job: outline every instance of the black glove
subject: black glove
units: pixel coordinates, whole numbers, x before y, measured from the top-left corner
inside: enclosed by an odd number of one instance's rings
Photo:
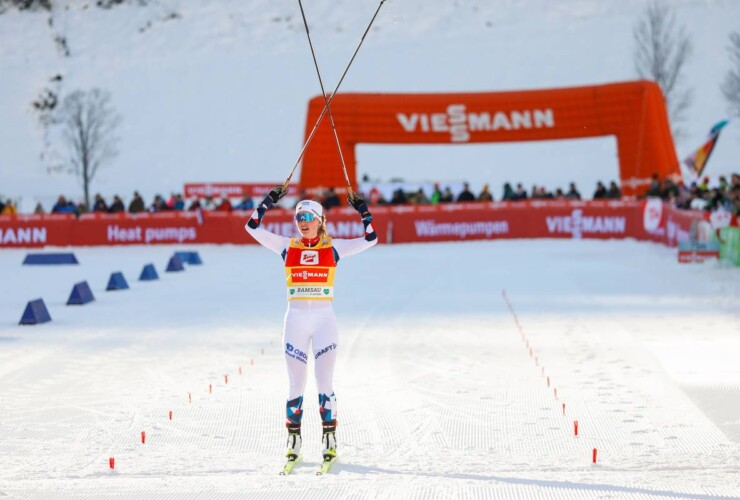
[[[368,210],[366,202],[361,196],[356,193],[352,192],[347,195],[347,199],[349,204],[357,211],[361,213]]]
[[[280,199],[286,195],[288,191],[288,189],[282,185],[277,185],[270,191],[268,195],[271,199],[273,203],[277,203]]]

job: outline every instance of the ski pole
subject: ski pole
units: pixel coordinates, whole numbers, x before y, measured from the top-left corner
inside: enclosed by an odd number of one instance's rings
[[[349,194],[352,195],[352,188],[350,183],[342,150],[337,131],[331,110],[329,101],[327,97],[316,56],[315,51],[313,46],[307,21],[302,3],[302,0],[298,0],[308,41],[321,90],[325,103],[325,108],[327,112],[332,129],[335,141],[338,151],[344,175],[348,186]]]
[[[381,0],[375,12],[351,58],[339,80],[333,91],[324,106],[301,150],[293,166],[289,175],[283,185],[283,188],[287,186],[313,137],[323,117],[326,113],[326,105],[332,101],[345,77],[357,54],[365,38],[376,18],[382,6],[386,0]]]

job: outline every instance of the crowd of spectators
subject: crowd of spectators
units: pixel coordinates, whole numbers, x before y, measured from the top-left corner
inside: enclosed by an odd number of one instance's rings
[[[472,192],[468,183],[464,183],[462,190],[455,196],[449,186],[442,189],[439,184],[435,183],[431,196],[427,196],[423,189],[407,192],[400,188],[395,190],[390,200],[386,199],[378,189],[371,189],[367,196],[371,205],[393,205],[416,204],[422,205],[459,202],[486,202],[495,201],[489,185],[485,184],[477,195]],[[567,191],[559,188],[552,192],[543,186],[533,185],[528,192],[521,183],[516,184],[516,189],[508,181],[503,187],[501,201],[546,200],[581,200],[582,197],[575,184],[571,182]],[[612,181],[608,188],[599,180],[592,198],[597,199],[621,199],[622,195],[621,190],[616,182]]]
[[[693,182],[688,185],[681,181],[675,181],[670,178],[660,179],[657,175],[653,176],[652,182],[647,192],[647,196],[660,198],[678,208],[712,211],[719,210],[724,210],[734,215],[740,215],[740,174],[735,173],[730,176],[729,183],[725,176],[719,176],[717,184],[712,184],[707,176],[700,181]]]
[[[250,196],[244,196],[238,204],[233,204],[229,197],[223,197],[217,200],[210,196],[201,199],[195,198],[188,204],[182,194],[172,193],[166,201],[162,195],[156,195],[149,206],[139,192],[135,191],[128,206],[119,195],[114,195],[109,204],[101,194],[96,194],[92,203],[92,209],[88,210],[84,203],[76,203],[61,194],[51,209],[49,213],[70,213],[78,215],[89,212],[96,213],[118,213],[122,212],[135,213],[153,213],[167,211],[194,211],[199,209],[206,210],[226,211],[239,210],[250,210],[254,208],[254,204]],[[40,202],[33,213],[42,214],[46,212]]]
[[[167,211],[191,211],[200,210],[229,212],[234,211],[249,211],[255,208],[254,198],[245,195],[236,203],[227,197],[216,198],[209,196],[187,200],[180,193],[173,193],[167,199],[157,194],[149,205],[138,192],[134,192],[128,204],[118,195],[107,201],[101,194],[96,194],[92,203],[92,209],[88,210],[84,203],[76,203],[61,194],[49,212],[80,214],[89,212],[100,213],[153,213]],[[711,185],[708,178],[687,185],[680,181],[676,182],[669,178],[661,179],[655,174],[646,196],[660,198],[682,209],[718,210],[723,209],[735,215],[740,215],[740,175],[734,173],[728,182],[725,176],[720,176],[717,183]],[[388,200],[378,188],[372,188],[365,196],[370,205],[431,205],[461,202],[488,202],[496,200],[487,183],[476,195],[467,183],[463,183],[461,192],[454,194],[449,186],[443,188],[436,182],[430,195],[422,189],[407,191],[401,188],[395,190]],[[570,183],[567,190],[559,188],[552,191],[543,186],[534,185],[527,191],[521,182],[514,186],[508,182],[503,185],[500,200],[514,202],[525,200],[581,200],[582,196],[574,182]],[[618,199],[622,197],[621,189],[615,181],[610,182],[608,187],[599,180],[591,199]],[[319,198],[326,209],[343,206],[343,201],[334,188],[328,188]],[[0,203],[0,215],[17,213],[15,204],[9,199]],[[40,202],[33,212],[39,214],[46,213]],[[298,199],[308,197],[305,193],[297,193]]]

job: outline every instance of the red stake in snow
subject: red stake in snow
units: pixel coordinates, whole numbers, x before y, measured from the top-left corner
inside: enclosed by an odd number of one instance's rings
[[[554,391],[554,396],[557,401],[557,389],[555,386]]]
[[[547,387],[550,387],[550,378],[551,377],[547,376]]]
[[[592,454],[592,462],[595,464],[597,461],[597,450],[598,449],[594,448]]]
[[[192,403],[192,400],[191,393],[188,393],[189,403]]]
[[[115,465],[115,459],[114,457],[110,457],[109,460],[109,467],[110,469],[114,469]]]
[[[226,384],[228,384],[228,375],[224,375],[225,383]]]
[[[239,374],[241,377],[242,373],[242,368],[243,367],[239,366]]]
[[[574,435],[577,436],[578,436],[578,422],[576,419],[574,422]]]
[[[213,393],[212,392],[212,384],[209,384],[209,394]]]
[[[563,402],[562,407],[563,416],[565,416],[566,408],[565,402],[564,404]]]
[[[171,422],[173,415],[173,413],[171,409],[169,412],[169,419]]]
[[[142,444],[145,444],[146,439],[146,435],[145,431],[141,431],[141,440]]]

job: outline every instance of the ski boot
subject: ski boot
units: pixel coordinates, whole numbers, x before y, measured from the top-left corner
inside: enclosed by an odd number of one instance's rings
[[[335,434],[336,428],[336,420],[332,420],[323,422],[323,432],[322,441],[324,446],[323,455],[323,462],[320,471],[316,474],[321,475],[326,474],[337,459],[337,447]]]
[[[285,475],[290,474],[295,466],[302,458],[301,453],[302,440],[300,432],[300,424],[287,424],[288,431],[287,448],[286,454],[287,462],[283,470],[280,474]]]

